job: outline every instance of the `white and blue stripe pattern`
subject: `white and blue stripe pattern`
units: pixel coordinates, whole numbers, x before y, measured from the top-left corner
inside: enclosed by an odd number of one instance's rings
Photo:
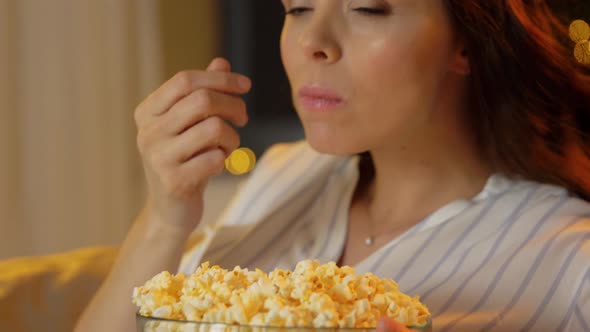
[[[419,296],[432,311],[435,331],[590,331],[590,204],[571,196],[562,188],[495,175],[491,177],[483,191],[471,200],[459,200],[443,207],[394,240],[380,248],[355,267],[358,273],[370,272],[396,280],[402,291]],[[219,220],[216,229],[208,232],[205,239],[186,253],[179,271],[190,274],[203,260],[232,269],[234,265],[271,270],[276,267],[291,268],[302,259],[318,259],[322,262],[338,261],[345,244],[350,203],[358,178],[358,157],[341,157],[318,154],[305,142],[275,146],[264,155],[248,181],[240,190]]]

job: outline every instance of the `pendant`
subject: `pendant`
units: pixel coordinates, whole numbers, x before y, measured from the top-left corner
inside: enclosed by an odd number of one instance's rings
[[[368,246],[369,246],[373,245],[374,241],[374,240],[373,236],[369,236],[365,238],[365,245]]]

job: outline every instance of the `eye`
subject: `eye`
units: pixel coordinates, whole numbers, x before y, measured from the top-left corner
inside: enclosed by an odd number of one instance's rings
[[[311,8],[303,7],[295,7],[285,12],[285,15],[289,15],[298,16],[302,15],[305,12],[311,10]]]
[[[387,11],[385,9],[381,8],[374,8],[362,7],[358,7],[360,8],[355,8],[354,10],[363,14],[370,15],[383,15],[387,14]]]

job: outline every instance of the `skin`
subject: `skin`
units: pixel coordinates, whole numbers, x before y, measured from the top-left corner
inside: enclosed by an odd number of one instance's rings
[[[367,192],[374,198],[366,199],[367,194],[356,195],[351,205],[351,224],[364,226],[370,220],[377,235],[392,226],[402,230],[418,222],[438,208],[453,200],[471,197],[481,190],[490,172],[477,150],[463,117],[466,88],[465,78],[469,73],[469,63],[459,39],[454,36],[440,0],[283,0],[286,9],[296,6],[307,8],[300,17],[287,16],[281,39],[282,58],[293,89],[294,102],[311,146],[321,152],[346,155],[370,150],[377,173]],[[75,331],[130,331],[135,329],[135,308],[130,299],[133,289],[161,271],[176,271],[186,242],[194,228],[200,223],[203,211],[203,193],[209,178],[223,171],[225,158],[239,146],[239,135],[226,121],[241,127],[249,121],[242,96],[252,87],[248,78],[232,72],[230,62],[216,57],[206,69],[180,72],[147,97],[135,110],[138,149],[141,155],[148,185],[148,197],[144,207],[124,241],[117,259],[107,278],[80,317]],[[337,112],[322,114],[305,112],[295,96],[303,85],[319,83],[340,93],[347,101]],[[358,257],[347,256],[362,240],[349,235],[341,263],[348,264],[366,257],[371,251],[356,250]],[[380,332],[404,331],[405,327],[383,318],[378,327]],[[386,8],[385,15],[373,16],[356,10],[360,7]]]
[[[377,328],[377,332],[411,332],[411,330],[407,328],[403,325],[392,319],[387,317],[383,317],[378,321]]]

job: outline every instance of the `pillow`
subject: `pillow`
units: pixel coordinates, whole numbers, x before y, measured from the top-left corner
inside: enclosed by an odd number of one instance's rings
[[[28,332],[33,331],[71,331],[78,317],[107,275],[117,255],[117,248],[111,247],[95,247],[79,249],[74,251],[49,256],[16,258],[10,260],[0,261],[0,331]]]

